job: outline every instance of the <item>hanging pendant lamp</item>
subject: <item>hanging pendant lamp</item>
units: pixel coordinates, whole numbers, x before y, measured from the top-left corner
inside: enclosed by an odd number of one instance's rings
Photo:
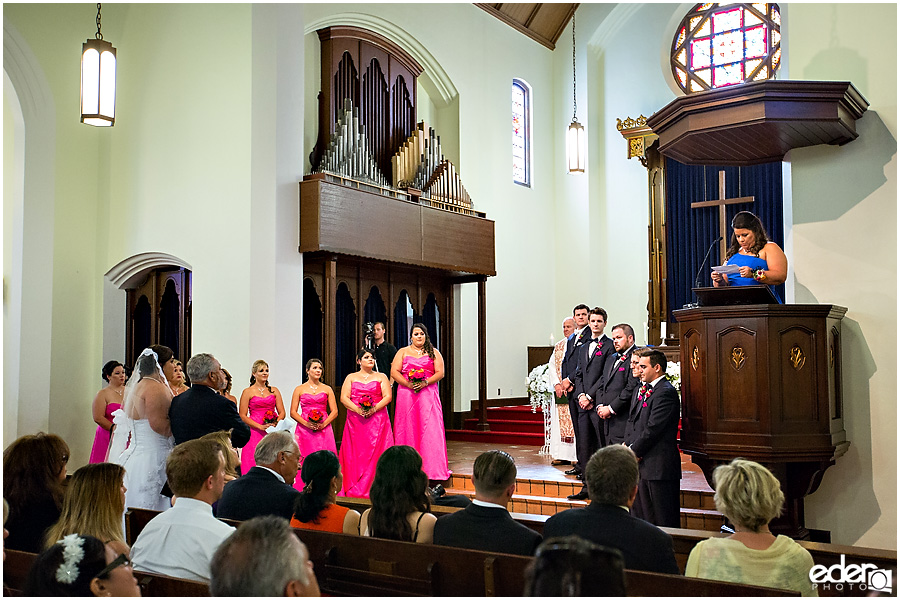
[[[113,126],[115,122],[116,68],[116,50],[110,42],[104,40],[101,31],[101,4],[98,2],[96,19],[97,29],[94,39],[88,39],[83,45],[81,64],[81,122],[95,126]]]
[[[576,70],[575,17],[573,12],[572,21],[573,43],[573,116],[572,123],[568,126],[566,142],[568,174],[583,174],[585,171],[585,128],[577,121]]]

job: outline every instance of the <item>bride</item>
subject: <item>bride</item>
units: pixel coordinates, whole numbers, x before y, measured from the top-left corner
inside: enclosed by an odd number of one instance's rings
[[[134,507],[156,510],[165,510],[171,506],[169,498],[160,494],[166,480],[166,459],[174,444],[169,423],[168,413],[173,394],[166,382],[174,375],[175,359],[172,350],[165,346],[153,345],[143,351],[136,362],[133,376],[126,387],[123,408],[113,413],[116,426],[109,456],[111,461],[122,465],[125,469],[126,507]]]

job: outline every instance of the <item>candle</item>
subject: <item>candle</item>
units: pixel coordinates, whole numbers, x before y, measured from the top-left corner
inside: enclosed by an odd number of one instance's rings
[[[661,331],[661,338],[664,342],[667,336],[666,334],[667,332],[667,324],[664,320],[660,325]]]

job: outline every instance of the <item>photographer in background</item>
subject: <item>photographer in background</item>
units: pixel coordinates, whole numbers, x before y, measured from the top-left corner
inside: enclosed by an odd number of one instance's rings
[[[381,373],[385,374],[392,385],[392,392],[396,398],[397,387],[391,376],[391,364],[397,352],[396,347],[389,343],[386,339],[386,329],[384,323],[380,322],[366,323],[365,327],[366,337],[365,335],[366,348],[372,351],[376,361],[376,370]],[[390,416],[392,421],[394,416],[394,402],[388,406]]]

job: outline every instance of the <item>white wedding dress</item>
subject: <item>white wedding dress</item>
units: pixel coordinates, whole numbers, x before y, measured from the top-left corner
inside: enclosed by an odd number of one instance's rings
[[[138,376],[136,367],[134,378],[136,382],[126,393],[125,406],[113,413],[113,421],[116,425],[109,460],[123,466],[125,470],[124,484],[126,488],[125,501],[126,508],[133,507],[161,511],[171,508],[170,498],[159,493],[167,480],[166,471],[166,460],[174,445],[174,438],[170,436],[163,436],[153,430],[147,418],[133,419],[127,416],[132,410]],[[137,361],[157,359],[149,349]]]

